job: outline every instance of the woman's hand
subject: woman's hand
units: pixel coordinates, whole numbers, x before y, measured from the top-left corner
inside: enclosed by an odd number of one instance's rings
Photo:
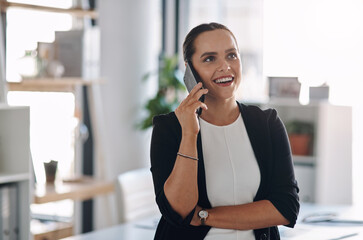
[[[200,217],[198,215],[199,211],[203,209],[201,207],[197,205],[192,219],[190,223],[190,225],[195,226],[200,226],[201,224]]]
[[[187,97],[183,100],[175,111],[175,113],[182,128],[182,135],[197,135],[199,131],[199,126],[198,119],[196,111],[200,107],[207,110],[206,104],[199,101],[200,97],[208,92],[208,89],[202,89],[202,83],[200,82],[193,88]]]

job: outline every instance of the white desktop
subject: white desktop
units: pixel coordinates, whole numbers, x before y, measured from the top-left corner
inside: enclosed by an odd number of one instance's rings
[[[293,229],[281,226],[279,228],[281,236],[281,240],[338,240],[342,239],[351,240],[363,240],[363,207],[343,205],[324,205],[306,204],[302,203],[299,216],[296,226]],[[159,216],[155,216],[143,220],[130,223],[117,225],[112,227],[92,232],[63,239],[64,240],[144,240],[153,239],[155,232],[155,230]]]

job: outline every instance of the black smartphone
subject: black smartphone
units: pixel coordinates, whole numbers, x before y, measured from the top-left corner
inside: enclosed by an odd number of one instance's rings
[[[201,82],[201,79],[199,75],[194,68],[191,62],[189,61],[188,60],[186,67],[184,78],[184,82],[187,88],[188,92],[190,92],[194,87],[196,85],[200,82]],[[202,108],[200,108],[196,111],[199,116],[202,112]],[[202,96],[199,100],[199,101],[204,102],[204,95],[202,95]]]

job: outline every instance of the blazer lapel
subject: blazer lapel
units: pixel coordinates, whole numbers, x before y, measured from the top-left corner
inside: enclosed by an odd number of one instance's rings
[[[239,106],[244,123],[256,158],[258,163],[261,175],[261,180],[260,185],[254,200],[256,201],[262,199],[264,194],[266,194],[268,180],[268,175],[267,162],[269,150],[270,143],[268,135],[267,122],[266,124],[264,113],[261,111],[252,111],[255,109],[250,109],[247,106],[237,102]]]

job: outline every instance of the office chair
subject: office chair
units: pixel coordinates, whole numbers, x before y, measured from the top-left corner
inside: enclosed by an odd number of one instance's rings
[[[150,172],[149,168],[143,168],[139,169],[133,170],[120,174],[117,178],[116,185],[116,197],[118,208],[118,219],[119,223],[124,223],[149,217],[154,216],[160,215],[159,210],[156,204],[155,200],[155,196],[151,172]]]

